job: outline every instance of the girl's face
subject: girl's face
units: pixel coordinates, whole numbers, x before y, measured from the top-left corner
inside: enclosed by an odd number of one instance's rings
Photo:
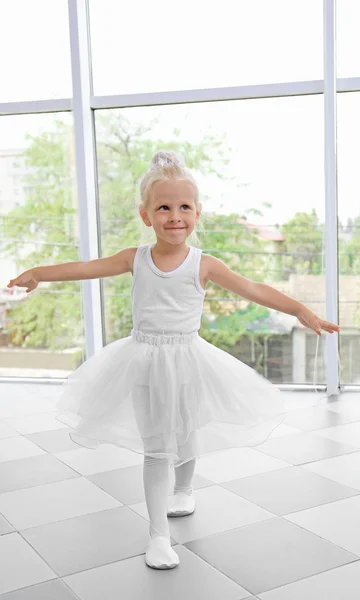
[[[186,181],[173,180],[171,181],[163,182],[155,186],[148,210],[140,212],[146,225],[152,225],[158,237],[160,237],[170,243],[175,244],[183,242],[190,235],[198,221],[201,213],[201,206],[197,209],[195,205],[195,194],[194,189],[190,182]]]

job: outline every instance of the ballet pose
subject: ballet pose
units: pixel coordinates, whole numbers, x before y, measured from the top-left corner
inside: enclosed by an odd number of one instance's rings
[[[62,386],[56,418],[71,427],[70,437],[76,444],[94,449],[102,443],[112,443],[144,455],[143,482],[150,523],[150,537],[145,556],[146,565],[158,569],[169,569],[179,565],[179,557],[171,546],[168,518],[189,515],[195,511],[192,483],[197,458],[206,453],[241,446],[255,446],[264,442],[288,414],[280,391],[254,370],[228,353],[209,343],[199,335],[206,285],[208,281],[251,301],[296,316],[302,324],[320,334],[322,329],[330,333],[339,331],[339,326],[322,320],[305,306],[265,284],[244,278],[221,261],[186,242],[201,217],[201,206],[196,182],[181,156],[173,151],[156,152],[148,170],[141,180],[139,213],[146,226],[153,228],[157,242],[123,249],[111,256],[94,260],[35,267],[12,279],[8,286],[25,286],[30,293],[42,281],[83,280],[132,273],[132,296],[133,328],[130,335],[108,344],[71,373]],[[175,469],[175,493],[168,498],[170,467]]]

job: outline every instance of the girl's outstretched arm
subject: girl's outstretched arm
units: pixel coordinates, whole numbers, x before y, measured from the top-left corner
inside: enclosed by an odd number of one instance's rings
[[[331,333],[340,331],[340,327],[335,324],[322,320],[303,304],[295,300],[266,284],[254,281],[243,277],[233,271],[222,261],[207,254],[208,272],[208,279],[226,290],[233,292],[253,302],[279,311],[288,314],[296,316],[303,325],[312,329],[319,335],[321,335],[321,329]]]
[[[47,266],[38,266],[24,272],[14,279],[11,279],[7,287],[19,286],[28,288],[25,292],[29,292],[36,288],[39,282],[62,281],[68,281],[100,278],[118,275],[131,271],[130,261],[133,253],[133,248],[126,248],[111,256],[89,261],[75,261]]]

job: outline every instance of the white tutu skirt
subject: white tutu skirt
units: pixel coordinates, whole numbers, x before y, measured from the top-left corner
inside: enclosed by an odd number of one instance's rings
[[[133,329],[131,335],[108,344],[71,374],[62,386],[56,419],[74,429],[69,435],[75,443],[88,448],[96,448],[102,443],[111,443],[155,458],[167,458],[171,466],[178,465],[206,453],[241,446],[255,446],[264,442],[275,428],[286,418],[288,411],[282,398],[282,392],[251,368],[228,353],[207,342],[196,332],[176,335],[148,334]]]

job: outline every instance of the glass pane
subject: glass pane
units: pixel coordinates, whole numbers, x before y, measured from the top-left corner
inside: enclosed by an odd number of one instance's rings
[[[69,32],[67,4],[66,0],[13,0],[2,3],[0,27],[1,83],[0,102],[35,100],[69,97],[72,93]]]
[[[339,250],[339,305],[341,332],[340,338],[341,374],[341,384],[360,384],[360,364],[359,360],[360,342],[360,215],[359,205],[360,193],[359,170],[360,150],[360,93],[338,94],[338,193],[339,215],[338,228]]]
[[[9,280],[34,267],[79,260],[79,230],[74,170],[73,129],[72,119],[69,114],[42,114],[38,115],[6,116],[0,117],[0,136],[3,147],[0,154],[0,376],[33,377],[65,377],[84,360],[84,338],[82,308],[82,282],[76,281],[62,282],[40,282],[37,288],[27,295],[25,287],[7,287]]]
[[[323,78],[322,53],[322,0],[225,0],[221,3],[204,0],[184,0],[178,5],[169,4],[166,0],[160,0],[155,3],[144,0],[122,3],[115,0],[90,0],[90,16],[94,86],[95,94],[100,95],[231,86],[289,81],[319,79]]]
[[[358,0],[339,0],[336,2],[337,22],[337,30],[336,34],[337,38],[337,77],[360,77],[360,65],[359,61],[360,51],[359,25],[360,19],[360,4]]]
[[[96,124],[103,256],[113,254],[122,248],[155,241],[154,231],[142,224],[135,201],[139,178],[157,149],[166,147],[180,150],[195,173],[202,196],[204,233],[199,235],[199,244],[204,252],[218,257],[243,276],[266,283],[305,303],[321,317],[325,318],[325,280],[323,274],[324,173],[323,154],[323,100],[321,96],[221,102],[200,104],[106,110],[96,112]],[[295,317],[250,304],[243,299],[208,282],[200,335],[249,364],[275,383],[313,383],[315,366],[316,334],[302,326]],[[131,273],[104,280],[107,343],[130,334],[132,325],[131,306]],[[325,381],[324,360],[325,340],[321,339],[316,378],[317,383]]]

